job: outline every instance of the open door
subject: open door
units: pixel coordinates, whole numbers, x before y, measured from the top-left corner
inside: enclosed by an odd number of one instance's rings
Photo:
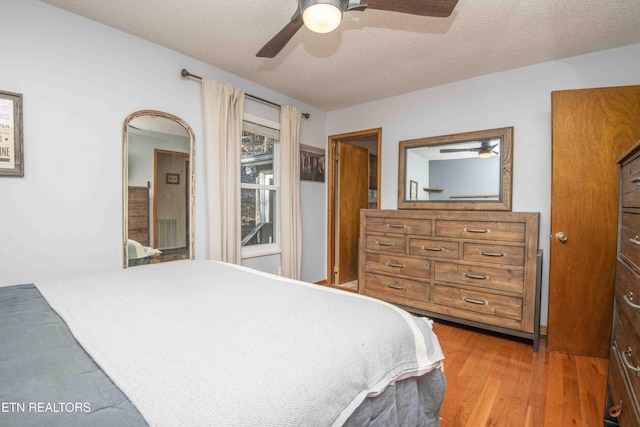
[[[377,128],[343,134],[330,136],[327,153],[327,185],[328,195],[327,252],[327,285],[334,286],[357,292],[359,221],[361,208],[378,208],[380,204],[380,186],[381,144],[382,132],[381,128]]]
[[[341,141],[338,145],[337,189],[336,193],[337,197],[336,207],[338,220],[336,246],[336,285],[340,285],[358,280],[358,245],[360,210],[368,207],[368,190],[369,150],[364,147],[355,146]]]
[[[165,258],[170,256],[179,259],[186,253],[189,246],[189,221],[187,213],[188,199],[188,183],[187,174],[189,157],[186,153],[155,149],[154,153],[155,157],[154,166],[155,170],[154,179],[154,212],[152,224],[153,230],[153,246],[161,250]]]

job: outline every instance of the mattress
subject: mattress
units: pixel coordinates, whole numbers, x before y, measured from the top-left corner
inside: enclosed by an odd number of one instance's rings
[[[23,425],[46,425],[216,425],[243,426],[294,425],[317,426],[344,425],[437,425],[446,382],[441,370],[442,352],[428,322],[385,303],[366,297],[269,275],[245,268],[211,261],[183,261],[139,267],[100,275],[0,289],[0,300],[4,307],[0,319],[0,338],[10,351],[0,359],[0,384],[10,384],[0,389],[0,424]]]

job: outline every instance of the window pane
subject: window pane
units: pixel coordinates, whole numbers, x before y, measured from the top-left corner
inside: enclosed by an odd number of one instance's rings
[[[263,184],[273,185],[273,172],[274,146],[275,140],[265,136],[246,131],[243,131],[242,145],[241,174],[240,183]],[[264,175],[270,175],[271,182],[268,182],[269,176]]]
[[[241,191],[241,212],[242,246],[246,246],[271,243],[276,243],[275,219],[277,202],[276,197],[276,192],[273,190],[253,189],[242,188]]]

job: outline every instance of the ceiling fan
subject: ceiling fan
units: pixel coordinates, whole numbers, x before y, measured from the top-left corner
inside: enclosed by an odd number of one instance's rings
[[[478,147],[458,148],[454,149],[439,149],[440,153],[468,152],[477,152],[479,157],[483,158],[487,158],[493,155],[499,155],[498,151],[493,149],[499,145],[499,140],[496,144],[491,145],[492,140],[486,140],[484,141],[480,141],[481,145]]]
[[[449,17],[459,0],[362,0],[358,1],[342,0],[298,0],[298,7],[288,23],[268,42],[260,50],[255,56],[260,57],[272,58],[276,56],[301,27],[305,25],[314,32],[327,33],[337,28],[341,21],[344,12],[355,11],[362,11],[368,8],[423,16],[438,17]]]

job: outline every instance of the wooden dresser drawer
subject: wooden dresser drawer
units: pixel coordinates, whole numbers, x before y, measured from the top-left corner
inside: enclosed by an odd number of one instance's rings
[[[410,238],[409,245],[409,253],[412,255],[416,255],[434,258],[452,259],[456,260],[459,259],[459,243],[454,241],[436,240],[416,238]]]
[[[634,267],[640,271],[640,215],[636,214],[624,213],[622,215],[622,223],[620,241],[620,255],[634,265]]]
[[[640,157],[636,157],[636,158],[625,164],[621,167],[621,199],[622,207],[640,207]]]
[[[406,238],[403,236],[372,235],[371,235],[367,234],[365,243],[367,251],[382,251],[388,253],[396,253],[405,254],[406,250]]]
[[[477,221],[464,221],[436,220],[436,237],[460,238],[482,240],[520,242],[525,242],[525,224],[520,222]]]
[[[367,253],[365,260],[365,271],[374,271],[398,275],[405,275],[427,280],[431,280],[431,261],[423,259],[411,258],[403,257],[390,254]]]
[[[439,285],[435,285],[433,293],[433,302],[436,303],[488,315],[500,317],[519,321],[522,317],[522,299],[520,298],[473,291],[447,286]]]
[[[417,281],[380,274],[368,273],[365,276],[365,293],[368,295],[381,298],[402,304],[404,299],[409,299],[429,302],[431,297],[429,284],[424,282]]]
[[[637,333],[638,326],[633,324],[622,310],[619,314],[615,331],[614,346],[622,363],[621,367],[629,379],[630,387],[633,391],[633,395],[640,396],[640,337]]]
[[[640,416],[638,404],[636,400],[631,394],[625,376],[623,372],[622,363],[618,356],[618,352],[613,345],[610,355],[609,362],[608,384],[614,405],[621,404],[621,412],[617,418],[620,427],[631,427],[640,426]]]
[[[367,220],[366,228],[366,232],[396,233],[401,234],[416,234],[426,236],[430,236],[432,233],[432,220],[428,219],[419,219],[398,217],[396,218],[372,217]]]
[[[521,246],[495,245],[490,244],[465,242],[463,246],[463,259],[467,261],[474,261],[493,264],[503,265],[524,266],[525,258],[525,248]]]
[[[631,324],[635,326],[635,333],[640,335],[640,276],[636,273],[622,261],[618,260],[616,274],[617,275],[615,292],[619,310],[625,313],[627,317],[631,320]]]
[[[522,293],[524,288],[524,272],[521,270],[513,269],[493,268],[482,265],[470,265],[442,262],[436,261],[434,266],[435,276],[435,281],[469,285],[479,287],[497,290]]]

